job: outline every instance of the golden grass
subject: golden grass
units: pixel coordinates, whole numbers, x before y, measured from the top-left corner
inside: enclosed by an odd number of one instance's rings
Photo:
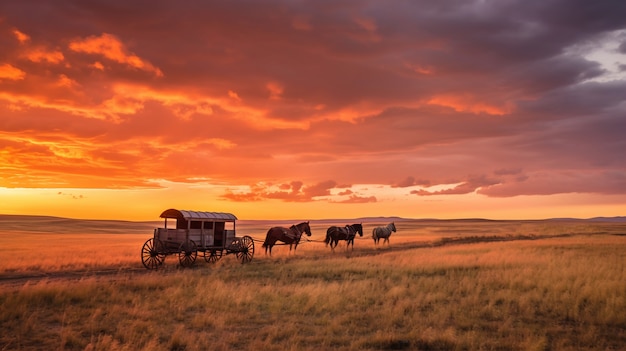
[[[139,256],[141,247],[146,239],[146,234],[66,234],[32,233],[25,232],[19,233],[5,233],[0,234],[0,247],[10,248],[11,258],[0,260],[0,273],[13,272],[46,272],[68,270],[77,270],[117,267],[137,267],[137,262],[141,263]]]
[[[61,248],[50,247],[51,251],[9,266],[5,261],[0,271],[10,278],[13,273],[44,267],[51,277],[47,279],[8,281],[0,286],[0,328],[0,349],[95,350],[364,350],[596,350],[619,349],[626,345],[625,224],[567,224],[521,223],[522,230],[508,222],[501,226],[496,223],[429,223],[414,222],[398,224],[390,248],[375,248],[371,238],[357,240],[353,253],[338,248],[334,254],[321,243],[303,243],[294,256],[284,247],[275,248],[273,258],[262,255],[259,244],[252,263],[243,266],[230,256],[213,266],[201,261],[194,269],[179,269],[174,258],[168,257],[163,270],[146,273],[132,269],[140,267],[139,248],[149,236],[127,235],[67,237]],[[466,236],[475,238],[476,243],[411,248],[410,243]],[[94,270],[104,267],[119,267],[119,273],[105,276],[88,274],[71,280],[63,275],[65,268]],[[108,255],[87,255],[81,258],[53,258],[55,254],[94,252],[94,247],[111,249]],[[480,237],[541,237],[537,240],[479,242]],[[3,244],[15,245],[20,253],[30,249],[2,236]],[[240,228],[259,239],[263,228]],[[325,226],[313,227],[313,239],[318,240]]]

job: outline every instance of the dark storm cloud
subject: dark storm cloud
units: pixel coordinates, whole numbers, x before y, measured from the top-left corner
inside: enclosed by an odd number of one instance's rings
[[[110,186],[149,185],[155,172],[166,179],[209,177],[237,185],[268,181],[293,186],[290,179],[302,179],[299,189],[263,188],[225,194],[230,200],[273,198],[288,201],[307,201],[328,195],[341,184],[374,183],[403,188],[458,183],[458,187],[434,192],[441,195],[477,192],[491,197],[568,192],[618,192],[626,165],[622,156],[626,83],[623,78],[608,80],[608,64],[589,57],[610,40],[616,54],[626,54],[626,1],[336,1],[184,1],[25,1],[1,2],[0,8],[0,114],[0,139],[3,150],[21,152],[8,161],[23,172],[31,170],[62,178],[66,175],[97,176],[99,186],[108,182],[102,174],[111,174]],[[352,194],[345,202],[372,202],[370,194]],[[15,167],[0,174],[15,183]],[[550,175],[570,180],[557,186]],[[184,165],[163,170],[162,163]],[[60,169],[48,166],[55,163],[65,165]],[[616,65],[624,73],[624,61]]]

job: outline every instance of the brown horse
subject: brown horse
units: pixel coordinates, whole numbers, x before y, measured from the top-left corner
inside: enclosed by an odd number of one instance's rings
[[[307,234],[307,236],[311,236],[311,230],[308,221],[286,228],[284,227],[273,227],[269,229],[267,233],[266,238],[262,246],[265,250],[266,255],[269,247],[269,252],[271,256],[272,247],[276,244],[277,241],[281,241],[285,243],[290,245],[290,252],[292,249],[292,245],[295,244],[294,253],[297,248],[299,242],[301,238],[303,232]]]
[[[338,245],[339,240],[346,240],[347,242],[346,249],[352,245],[352,250],[354,246],[354,239],[357,233],[362,237],[363,235],[363,229],[362,224],[353,224],[351,225],[346,225],[345,227],[331,226],[327,231],[325,242],[328,247],[329,243],[331,248],[334,252],[334,248]]]

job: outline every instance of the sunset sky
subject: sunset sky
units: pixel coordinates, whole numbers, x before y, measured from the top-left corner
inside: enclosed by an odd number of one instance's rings
[[[373,1],[147,1],[24,0],[0,2],[0,214],[26,214],[98,219],[154,220],[167,208],[230,212],[242,219],[308,219],[395,216],[415,218],[453,218],[530,219],[626,215],[626,1],[551,0]]]

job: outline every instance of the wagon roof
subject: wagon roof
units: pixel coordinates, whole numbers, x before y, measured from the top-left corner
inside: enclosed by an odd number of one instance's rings
[[[162,218],[173,218],[189,220],[208,220],[229,221],[233,221],[237,220],[237,217],[231,213],[217,212],[196,211],[184,210],[168,209],[163,212],[160,216]]]

